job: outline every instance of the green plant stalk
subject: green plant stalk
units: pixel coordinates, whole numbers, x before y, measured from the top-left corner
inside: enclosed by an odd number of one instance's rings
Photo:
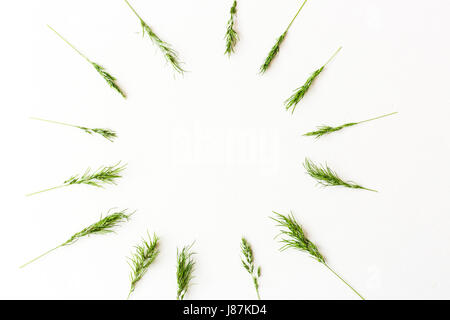
[[[285,33],[288,31],[295,20],[303,8],[307,1],[308,0],[304,0],[304,1],[295,15],[289,24],[285,31]]]
[[[79,126],[66,123],[57,121],[44,119],[36,117],[30,117],[30,119],[42,121],[55,124],[63,125],[72,127],[76,128],[80,128]]]
[[[280,249],[281,252],[289,248],[297,249],[310,255],[315,260],[323,265],[328,269],[364,301],[366,299],[328,265],[324,256],[319,251],[316,245],[307,238],[302,226],[296,220],[292,213],[286,216],[273,211],[277,218],[269,217],[279,224],[277,226],[283,228],[278,236],[283,236],[285,237],[279,241],[284,245]]]
[[[293,94],[284,102],[287,112],[290,108],[292,113],[294,112],[297,105],[303,98],[307,92],[314,81],[318,76],[331,61],[339,52],[342,48],[342,46],[341,45],[329,59],[325,64],[318,69],[314,71],[306,81],[301,87],[295,89]]]
[[[90,168],[87,169],[83,175],[77,175],[73,176],[66,180],[63,184],[35,192],[27,194],[25,196],[30,196],[60,188],[76,184],[85,184],[97,187],[103,187],[103,184],[116,184],[115,180],[122,177],[121,172],[125,169],[126,165],[120,166],[120,161],[116,164],[111,166],[104,166],[99,168],[96,172],[91,173]]]
[[[53,187],[45,189],[35,192],[26,194],[26,196],[30,196],[38,194],[49,191],[56,189],[57,189],[69,186],[69,184],[62,184],[64,185],[60,185]]]
[[[142,28],[143,36],[147,33],[149,37],[155,45],[157,45],[163,54],[167,62],[170,63],[174,70],[180,74],[184,74],[185,70],[181,67],[182,63],[178,58],[178,54],[171,46],[171,45],[164,41],[156,35],[150,27],[140,16],[127,0],[124,0],[125,2],[139,20]]]
[[[326,263],[323,263],[323,265],[327,268],[337,277],[346,285],[355,293],[363,300],[365,300],[365,298],[356,290],[346,281],[337,273]]]
[[[102,66],[94,62],[81,52],[73,45],[54,29],[51,26],[47,25],[51,30],[65,42],[72,48],[82,57],[94,67],[97,72],[101,75],[108,84],[109,86],[115,90],[124,98],[126,98],[126,94],[124,92],[118,85],[116,82],[117,79],[107,72],[105,70]]]
[[[336,127],[326,126],[319,126],[316,131],[309,132],[303,135],[304,136],[313,136],[317,139],[325,135],[330,134],[334,132],[339,131],[347,127],[353,126],[356,125],[375,120],[383,118],[397,113],[399,112],[391,112],[393,113],[386,114],[376,117],[362,121],[349,123],[344,124]]]
[[[302,4],[297,12],[291,21],[282,35],[278,38],[277,39],[275,44],[274,45],[271,49],[264,62],[261,66],[260,69],[260,74],[262,74],[266,72],[269,67],[271,63],[277,55],[280,49],[280,47],[283,41],[284,41],[288,31],[295,20],[304,6],[306,4],[307,0],[305,0]]]
[[[256,283],[255,286],[255,287],[258,300],[262,300],[261,299],[259,291],[259,287],[256,286]],[[254,280],[255,282],[255,279]]]
[[[51,249],[35,258],[31,260],[19,267],[19,268],[23,268],[28,265],[45,256],[46,255],[59,248],[63,246],[61,245],[56,246],[55,248]]]
[[[110,129],[104,128],[89,128],[81,126],[69,124],[67,123],[51,120],[44,119],[35,117],[30,117],[30,119],[37,120],[50,123],[62,125],[76,128],[80,129],[89,134],[92,135],[95,133],[100,135],[111,142],[113,142],[114,138],[118,137],[117,136],[116,132]]]
[[[127,215],[126,213],[127,209],[120,211],[106,216],[105,218],[100,217],[100,220],[92,224],[88,227],[73,235],[65,242],[49,250],[19,267],[19,268],[23,268],[28,265],[45,256],[55,250],[64,246],[67,246],[72,244],[81,238],[93,234],[103,234],[115,232],[112,229],[117,226],[121,223],[129,220],[129,219],[133,213]]]

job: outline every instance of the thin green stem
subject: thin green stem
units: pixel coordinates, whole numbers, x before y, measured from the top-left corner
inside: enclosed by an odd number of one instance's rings
[[[291,26],[292,24],[295,20],[300,12],[304,6],[306,4],[307,0],[305,0],[298,11],[297,12],[296,14],[289,24],[285,32],[287,32]]]
[[[256,291],[258,300],[262,300],[261,299],[258,287],[255,286]]]
[[[331,61],[339,52],[342,48],[342,46],[340,46],[336,51],[329,59],[324,65],[324,67],[327,66],[328,63],[331,62]]]
[[[358,124],[366,122],[375,120],[385,117],[395,114],[399,113],[397,112],[393,112],[388,114],[383,115],[373,118],[358,122]]]
[[[49,29],[50,28],[53,31],[64,41],[70,46],[80,55],[90,63],[92,64],[92,61],[88,58],[82,53],[73,45],[60,34],[54,29],[51,26],[47,25]]]
[[[55,187],[50,188],[35,192],[27,194],[26,195],[26,196],[30,196],[45,192],[56,189],[68,186],[67,184],[62,184],[64,185],[60,185]]]
[[[376,190],[363,187],[360,188],[368,191],[377,192],[379,191]]]
[[[33,259],[19,267],[19,268],[23,268],[33,262],[48,254],[53,251],[61,247],[63,245],[58,245],[58,246],[48,251]]]
[[[142,19],[137,12],[131,5],[127,0],[124,0],[126,3],[134,13],[141,21]]]
[[[322,264],[325,266],[336,276],[351,289],[363,300],[365,300],[365,298],[360,294],[348,283],[340,276],[331,268],[325,263]]]
[[[30,117],[30,119],[42,121],[50,123],[58,124],[67,126],[79,128],[79,126],[66,123],[57,121],[44,119],[35,117]]]

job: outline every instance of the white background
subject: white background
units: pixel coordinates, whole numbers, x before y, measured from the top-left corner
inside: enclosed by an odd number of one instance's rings
[[[253,245],[257,264],[262,266],[261,297],[268,299],[357,299],[356,295],[326,269],[299,251],[278,252],[280,245],[274,238],[278,231],[270,217],[272,210],[287,214],[291,209],[331,265],[368,299],[449,299],[450,269],[449,137],[448,122],[450,111],[449,82],[450,78],[449,1],[413,1],[309,0],[290,30],[276,60],[264,76],[258,75],[259,66],[300,5],[298,0],[239,0],[236,27],[241,38],[231,59],[224,56],[224,34],[232,1],[195,0],[131,1],[135,8],[160,37],[172,44],[190,72],[177,77],[148,38],[141,39],[139,22],[122,0],[42,1],[3,1],[1,9],[1,140],[2,145],[0,298],[124,299],[129,288],[127,257],[147,230],[161,236],[161,254],[134,292],[132,299],[174,299],[176,294],[176,249],[195,241],[196,261],[195,282],[186,299],[253,299],[255,294],[251,279],[239,263],[239,239],[244,234]],[[95,220],[113,206],[137,211],[132,220],[117,229],[117,234],[94,236],[60,249],[19,271],[21,264],[60,243]],[[56,185],[87,168],[113,164],[121,159],[129,165],[118,185],[100,189],[88,186],[73,186],[29,197],[24,194]],[[339,188],[319,188],[301,167],[305,157],[331,166],[344,177],[381,192],[377,193]],[[283,101],[342,44],[342,50],[321,75],[293,114],[284,111]],[[130,96],[126,101],[106,85],[93,68],[45,26],[50,24],[93,60],[105,66]],[[335,125],[369,118],[398,110],[397,115],[348,129],[317,141],[301,135],[321,124]],[[27,119],[34,116],[92,127],[111,127],[120,135],[115,143],[66,127]]]

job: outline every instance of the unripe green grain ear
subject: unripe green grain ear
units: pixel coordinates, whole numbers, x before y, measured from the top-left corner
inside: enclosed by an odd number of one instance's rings
[[[292,109],[291,110],[292,114],[293,113],[298,103],[302,100],[306,93],[309,89],[313,82],[324,69],[328,64],[337,54],[342,48],[343,47],[339,47],[337,50],[330,58],[325,64],[318,69],[314,71],[302,86],[294,90],[294,92],[291,97],[288,98],[285,102],[285,106],[286,110]]]
[[[98,187],[103,187],[108,184],[116,184],[116,180],[122,177],[122,171],[126,168],[126,164],[122,166],[120,160],[117,164],[110,166],[103,166],[98,169],[93,173],[89,167],[82,175],[75,175],[63,182],[63,184],[58,186],[27,194],[26,196],[29,196],[52,190],[58,188],[64,187],[77,184],[84,184],[93,186]]]
[[[116,82],[117,79],[107,72],[105,70],[103,67],[87,58],[87,56],[82,53],[73,45],[54,29],[52,27],[48,26],[50,29],[71,47],[81,56],[92,65],[99,74],[103,77],[110,87],[114,89],[116,91],[124,98],[126,98],[126,95]]]
[[[159,249],[159,239],[154,233],[153,238],[147,233],[148,238],[148,242],[146,239],[142,239],[141,243],[135,247],[135,251],[129,259],[129,264],[132,270],[130,274],[130,279],[131,283],[127,300],[129,298],[132,292],[134,292],[136,285],[142,278],[145,274],[150,266],[154,261],[160,252]]]
[[[357,122],[347,123],[336,127],[326,126],[318,126],[316,131],[309,132],[304,134],[304,136],[313,136],[317,139],[325,135],[327,135],[337,131],[339,131],[347,127],[348,127],[375,120],[392,115],[396,114],[398,112],[394,112],[392,113],[386,114],[384,115],[369,119]]]
[[[193,277],[193,273],[195,266],[195,261],[193,258],[194,252],[191,251],[193,244],[181,248],[183,249],[179,250],[177,248],[177,283],[178,287],[177,292],[177,300],[183,300],[185,295],[190,287]]]
[[[125,2],[137,17],[139,19],[141,26],[143,30],[143,35],[147,34],[154,44],[159,47],[164,56],[166,60],[173,68],[178,73],[182,74],[186,71],[182,67],[182,62],[178,59],[178,54],[171,46],[171,45],[161,39],[157,36],[146,22],[141,18],[137,12],[131,5],[128,0],[124,0]]]
[[[281,36],[277,38],[276,42],[272,48],[271,49],[264,62],[261,66],[260,69],[260,73],[262,74],[266,72],[273,60],[276,56],[278,53],[280,49],[280,47],[285,38],[288,31],[307,1],[308,0],[305,0],[302,4],[297,12],[293,18],[284,32]]]
[[[112,142],[116,137],[117,139],[117,133],[113,130],[106,128],[89,128],[82,126],[75,125],[57,121],[49,120],[33,117],[31,117],[31,119],[36,120],[67,126],[77,128],[82,130],[87,133],[91,135],[96,134],[103,136],[106,139]]]
[[[258,298],[260,301],[259,284],[259,279],[261,275],[261,266],[256,267],[254,261],[254,257],[253,250],[249,242],[242,236],[241,243],[241,252],[242,256],[241,261],[244,268],[247,272],[251,275],[256,292]]]
[[[81,238],[94,234],[105,234],[114,232],[114,228],[120,224],[124,222],[129,220],[132,214],[127,214],[127,208],[125,210],[114,212],[104,217],[105,218],[100,217],[100,220],[94,223],[73,235],[65,242],[52,249],[22,265],[20,268],[22,268],[44,256],[60,247],[71,245]]]
[[[271,217],[277,224],[277,226],[281,228],[280,232],[278,236],[282,237],[280,241],[283,245],[279,250],[283,251],[289,248],[295,249],[307,253],[311,257],[326,267],[363,300],[365,300],[361,294],[360,294],[341,277],[332,269],[328,265],[323,255],[319,251],[315,244],[308,239],[301,225],[296,220],[292,213],[289,215],[283,215],[273,211],[276,217]]]
[[[317,180],[319,185],[326,186],[341,186],[353,189],[361,189],[374,192],[378,192],[378,191],[371,189],[366,188],[350,181],[346,181],[340,178],[336,172],[335,172],[326,165],[317,165],[313,162],[306,157],[303,165],[306,170],[308,175]]]
[[[230,10],[230,17],[227,24],[227,28],[225,36],[226,44],[226,48],[225,52],[229,57],[233,52],[234,54],[234,49],[236,44],[239,39],[239,37],[237,33],[234,28],[234,25],[236,17],[237,9],[236,10],[237,2],[236,0],[235,0]]]

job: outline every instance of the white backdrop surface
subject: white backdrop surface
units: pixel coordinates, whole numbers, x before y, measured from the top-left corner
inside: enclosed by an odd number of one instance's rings
[[[278,231],[270,217],[272,210],[295,215],[332,266],[368,299],[449,299],[450,270],[450,174],[446,167],[450,160],[448,120],[450,115],[450,44],[448,40],[450,1],[412,1],[310,0],[292,26],[276,60],[264,76],[257,74],[261,63],[298,8],[300,1],[238,0],[237,24],[240,40],[231,58],[224,57],[224,33],[232,1],[195,0],[135,1],[130,2],[161,38],[174,45],[189,72],[176,77],[150,39],[141,37],[139,22],[123,1],[5,1],[0,12],[2,36],[1,69],[2,205],[0,283],[0,298],[53,299],[123,299],[129,290],[127,256],[147,230],[161,237],[161,254],[134,292],[133,299],[173,299],[176,293],[175,265],[177,248],[195,242],[197,266],[188,299],[253,299],[255,295],[251,280],[240,264],[239,249],[240,236],[245,235],[253,246],[257,264],[262,265],[261,296],[267,299],[354,299],[358,298],[330,272],[303,253],[292,250],[278,252],[280,245],[274,238]],[[89,237],[55,252],[21,270],[19,265],[60,243],[95,220],[113,206],[137,211],[132,220],[117,229],[117,234]],[[118,185],[99,189],[88,186],[73,186],[26,198],[24,194],[56,185],[89,167],[113,164],[120,160],[129,165]],[[320,188],[304,171],[302,164],[305,157],[331,166],[344,177],[381,192],[376,193],[338,188]],[[51,25],[94,61],[101,64],[118,79],[130,98],[125,100],[107,86],[89,65],[45,26]],[[342,44],[343,49],[316,81],[293,115],[284,111],[283,101]],[[350,128],[317,141],[301,135],[321,124],[338,125],[396,111],[398,115]],[[92,127],[111,127],[120,137],[113,143],[71,128],[29,120],[33,116]]]

